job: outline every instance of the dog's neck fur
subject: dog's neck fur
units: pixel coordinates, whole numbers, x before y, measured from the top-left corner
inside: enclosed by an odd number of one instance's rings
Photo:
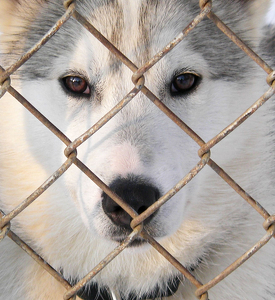
[[[172,296],[178,289],[180,282],[180,278],[177,276],[168,281],[167,284],[166,290],[160,290],[157,286],[148,293],[138,296],[133,292],[129,294],[127,298],[120,296],[119,298],[113,297],[111,291],[106,287],[100,287],[95,283],[90,284],[88,288],[84,288],[80,290],[77,294],[80,299],[85,300],[95,300],[93,299],[100,300],[142,300],[149,299],[147,300],[153,299]],[[72,279],[71,284],[75,284],[77,281]]]
[[[136,293],[132,292],[126,297],[122,296],[120,292],[116,290],[116,293],[106,286],[100,287],[97,283],[93,282],[88,285],[88,287],[84,287],[78,291],[77,295],[80,299],[85,300],[145,300],[149,300],[160,299],[163,297],[168,297],[174,295],[177,291],[182,280],[182,277],[179,275],[175,275],[174,277],[169,279],[166,284],[166,289],[160,289],[158,285],[156,286],[150,291],[141,295],[136,295]],[[190,272],[194,272],[195,268],[196,270],[203,260],[202,258],[198,258],[197,263],[189,266],[187,268]],[[72,286],[76,284],[79,281],[76,279],[69,280]],[[62,269],[60,273],[63,273]],[[118,295],[120,296],[115,296],[114,294]]]

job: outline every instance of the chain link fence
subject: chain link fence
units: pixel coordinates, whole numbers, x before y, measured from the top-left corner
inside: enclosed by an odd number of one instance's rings
[[[0,240],[9,237],[25,251],[43,268],[48,272],[65,287],[67,291],[64,296],[65,300],[74,300],[78,291],[104,268],[107,264],[124,250],[136,237],[140,236],[146,240],[173,265],[186,278],[196,287],[196,296],[202,300],[208,299],[208,290],[217,284],[246,261],[273,237],[275,237],[275,215],[271,215],[210,158],[210,150],[233,131],[248,118],[275,93],[275,73],[271,67],[239,39],[215,14],[212,10],[212,1],[206,0],[198,1],[201,9],[200,13],[196,16],[190,24],[164,48],[141,67],[137,67],[133,62],[122,53],[76,10],[76,1],[66,0],[64,4],[64,15],[55,23],[47,34],[25,54],[5,70],[1,66],[0,79],[0,96],[9,93],[15,98],[42,123],[66,145],[64,153],[67,159],[50,177],[16,208],[9,212],[0,212]],[[209,141],[205,142],[145,86],[144,74],[158,62],[188,35],[192,34],[192,30],[206,17],[214,22],[219,29],[239,47],[266,72],[269,88],[258,100],[233,122]],[[103,117],[88,130],[72,141],[37,110],[16,90],[11,85],[10,76],[38,51],[63,25],[70,18],[74,18],[81,24],[124,64],[133,72],[132,79],[134,86],[132,90],[115,106]],[[84,143],[132,100],[138,93],[142,93],[149,99],[199,145],[200,149],[198,153],[199,159],[197,165],[169,191],[142,213],[138,215],[133,209],[118,196],[84,164],[77,157],[77,148]],[[73,286],[67,281],[11,230],[12,220],[34,201],[69,169],[74,164],[132,217],[131,225],[132,233],[102,261],[82,279]],[[246,201],[263,217],[264,221],[263,225],[266,233],[255,245],[218,275],[207,283],[202,283],[198,280],[151,236],[143,228],[143,222],[196,176],[206,165],[210,167]]]

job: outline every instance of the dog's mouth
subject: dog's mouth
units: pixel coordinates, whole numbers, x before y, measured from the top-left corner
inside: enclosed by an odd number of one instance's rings
[[[111,227],[109,230],[108,235],[108,239],[118,243],[119,244],[123,243],[128,236],[132,233],[132,230],[129,226],[129,228],[114,226],[113,223]],[[129,243],[127,247],[140,247],[144,246],[148,244],[147,240],[139,236],[137,236]],[[145,230],[152,235],[152,236],[157,237],[158,233],[156,232],[151,228],[150,224],[144,226]]]
[[[136,247],[143,246],[146,242],[145,240],[140,238],[138,238],[134,239],[130,244],[129,242],[128,247]],[[115,239],[113,240],[120,244],[125,240],[122,238],[120,239]]]

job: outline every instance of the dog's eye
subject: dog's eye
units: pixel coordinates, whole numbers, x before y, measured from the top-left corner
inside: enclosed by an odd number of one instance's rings
[[[62,79],[63,81],[64,86],[68,91],[73,93],[77,95],[90,95],[91,92],[90,87],[86,80],[83,78],[79,76],[67,76]]]
[[[189,92],[194,89],[197,85],[200,78],[199,76],[191,73],[185,73],[178,75],[173,78],[170,89],[172,95],[181,95]]]

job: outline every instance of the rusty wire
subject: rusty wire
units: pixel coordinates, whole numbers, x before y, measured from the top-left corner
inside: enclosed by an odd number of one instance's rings
[[[273,219],[272,221],[272,225],[268,228],[266,233],[263,238],[259,241],[251,248],[240,257],[233,263],[217,276],[206,284],[196,290],[195,294],[199,297],[202,295],[211,288],[213,287],[230,274],[246,261],[259,250],[272,238],[275,232],[275,224]]]
[[[0,221],[0,228],[6,226],[9,222],[26,208],[34,201],[45,191],[60,177],[62,176],[64,172],[68,170],[68,169],[73,163],[76,158],[76,154],[74,151],[70,156],[58,170],[51,175],[44,183],[27,198],[8,214],[2,217]]]
[[[64,296],[65,300],[74,299],[77,292],[95,276],[113,259],[127,247],[133,240],[139,236],[145,239],[191,282],[196,288],[196,296],[202,300],[208,299],[208,291],[241,265],[270,240],[275,234],[275,216],[271,216],[264,208],[235,182],[231,177],[210,158],[210,150],[233,131],[265,103],[275,92],[275,71],[242,41],[218,18],[212,10],[212,0],[202,0],[198,1],[201,8],[200,12],[180,34],[142,66],[138,67],[123,54],[77,11],[74,0],[66,0],[64,3],[65,11],[63,15],[41,39],[41,40],[13,64],[5,70],[0,65],[0,99],[7,91],[17,100],[66,145],[64,153],[67,159],[57,171],[52,174],[45,182],[17,207],[7,214],[0,211],[0,240],[8,236],[25,251],[40,265],[65,287],[67,291]],[[271,86],[259,99],[240,116],[217,135],[206,143],[174,113],[161,102],[145,85],[144,74],[184,39],[206,17],[213,21],[216,26],[267,73],[267,83]],[[72,142],[65,135],[37,110],[21,95],[11,85],[10,76],[19,68],[53,36],[69,18],[74,18],[81,24],[94,36],[112,53],[133,72],[132,77],[134,87],[125,97],[94,125]],[[140,215],[120,198],[83,163],[77,157],[77,148],[87,140],[130,102],[140,92],[150,99],[153,103],[191,138],[200,146],[198,153],[200,160],[196,166],[182,179],[156,202]],[[133,231],[121,244],[107,255],[101,262],[73,287],[56,271],[10,229],[10,225],[14,217],[19,214],[34,201],[54,182],[65,173],[73,163],[94,182],[133,218],[131,225]],[[243,255],[210,281],[204,284],[200,282],[178,261],[143,229],[143,221],[151,215],[172,197],[203,169],[205,165],[209,166],[261,215],[265,219],[264,226],[266,232],[265,236]]]
[[[167,192],[161,197],[158,200],[142,213],[134,218],[131,223],[131,226],[133,229],[151,215],[156,211],[165,203],[170,199],[195,177],[204,167],[206,165],[210,158],[210,152],[208,152],[203,155],[201,159],[195,167],[182,179],[171,189]]]

